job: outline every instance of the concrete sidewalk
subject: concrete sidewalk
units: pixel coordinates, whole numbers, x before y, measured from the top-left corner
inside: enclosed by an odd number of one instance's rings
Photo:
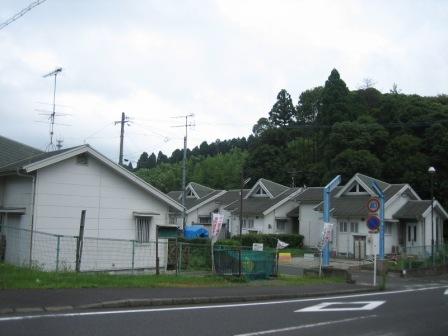
[[[95,288],[75,289],[34,289],[0,290],[0,314],[47,312],[87,309],[136,307],[150,306],[204,304],[215,303],[247,302],[252,301],[290,299],[303,297],[326,296],[373,291],[377,289],[371,286],[342,283],[337,284],[331,284],[296,286],[242,286],[219,288],[107,288],[99,289]]]

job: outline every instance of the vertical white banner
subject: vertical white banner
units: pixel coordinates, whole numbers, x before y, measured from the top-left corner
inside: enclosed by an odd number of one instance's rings
[[[211,234],[212,238],[216,238],[219,234],[221,230],[224,218],[225,217],[221,214],[217,213],[213,213],[212,216],[212,230]]]

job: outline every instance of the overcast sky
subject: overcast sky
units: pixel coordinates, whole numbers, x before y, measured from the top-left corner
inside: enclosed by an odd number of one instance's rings
[[[448,1],[387,1],[213,0],[48,0],[0,31],[0,134],[44,150],[49,141],[49,129],[46,118],[39,110],[52,110],[53,79],[41,77],[59,66],[64,70],[58,77],[56,102],[58,112],[70,115],[56,118],[55,137],[64,140],[65,147],[88,143],[115,161],[118,157],[120,127],[114,125],[124,111],[133,121],[125,130],[125,158],[135,162],[143,151],[154,152],[161,150],[169,156],[174,149],[183,147],[184,129],[172,127],[183,123],[182,119],[171,118],[194,113],[192,120],[196,126],[189,129],[189,149],[205,141],[247,136],[258,119],[267,116],[281,88],[288,90],[296,104],[301,91],[324,84],[332,69],[336,67],[351,90],[358,88],[366,77],[374,80],[376,89],[388,93],[394,82],[406,94],[434,95],[448,93]],[[33,0],[0,0],[0,23],[5,21],[30,4]]]

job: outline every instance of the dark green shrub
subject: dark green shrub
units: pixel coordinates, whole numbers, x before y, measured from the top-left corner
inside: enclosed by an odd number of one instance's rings
[[[241,244],[242,243],[238,240],[230,239],[226,239],[224,240],[220,240],[215,243],[215,245],[222,246],[240,246]]]
[[[284,242],[288,243],[290,248],[303,248],[303,242],[304,236],[297,234],[246,234],[241,236],[237,235],[232,237],[232,240],[241,241],[243,246],[252,246],[253,243],[263,243],[265,247],[276,248],[277,244],[277,240],[279,239]]]
[[[294,248],[302,248],[303,246],[304,235],[294,234],[280,234],[276,236],[279,237],[277,238],[289,244],[288,248],[289,247]]]

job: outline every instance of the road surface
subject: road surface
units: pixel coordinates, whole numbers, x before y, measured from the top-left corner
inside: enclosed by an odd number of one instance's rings
[[[85,336],[92,335],[196,335],[230,335],[247,336],[270,335],[286,336],[293,335],[363,335],[367,336],[382,335],[448,335],[448,286],[444,284],[385,292],[268,302],[178,307],[163,307],[143,309],[88,311],[66,313],[6,316],[0,317],[0,335],[81,335]]]

